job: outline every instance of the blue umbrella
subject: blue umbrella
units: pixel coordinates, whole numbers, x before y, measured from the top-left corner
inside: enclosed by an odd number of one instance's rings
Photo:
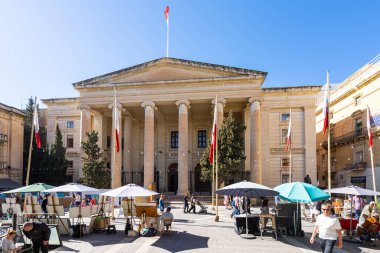
[[[274,188],[274,190],[280,192],[279,197],[285,200],[292,202],[314,202],[322,200],[329,199],[330,195],[324,191],[313,185],[305,183],[299,182],[294,182],[292,183],[286,183],[278,186]]]

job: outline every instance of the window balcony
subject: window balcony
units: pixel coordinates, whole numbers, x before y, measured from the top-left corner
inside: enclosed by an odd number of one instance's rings
[[[349,164],[346,166],[346,170],[350,170],[357,171],[365,170],[367,167],[367,163],[365,162],[360,162],[353,164]]]
[[[330,141],[331,148],[334,148],[339,145],[351,144],[362,139],[366,139],[368,138],[367,133],[367,129],[365,128],[359,128],[361,129],[356,129],[355,131],[339,136],[331,138]],[[325,149],[329,148],[328,147],[328,145],[327,141],[326,141],[322,143],[322,147]]]

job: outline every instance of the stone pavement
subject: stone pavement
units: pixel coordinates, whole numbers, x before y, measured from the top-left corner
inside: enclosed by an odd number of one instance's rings
[[[245,252],[253,252],[257,253],[262,252],[268,253],[281,251],[281,253],[314,252],[319,252],[318,244],[310,245],[308,241],[313,224],[304,222],[303,227],[306,233],[305,238],[295,237],[278,238],[278,242],[268,234],[261,241],[260,237],[251,240],[242,238],[233,231],[233,221],[229,216],[231,211],[227,210],[223,207],[219,207],[220,222],[215,222],[215,212],[210,210],[208,205],[209,214],[183,214],[180,207],[171,209],[176,219],[170,232],[163,232],[161,236],[149,237],[128,237],[124,235],[124,222],[117,220],[116,225],[118,230],[117,234],[108,235],[105,233],[93,233],[77,240],[67,236],[63,237],[63,247],[50,252],[82,252],[101,253],[134,252],[140,253],[149,252],[157,253],[166,252],[216,252],[220,253]],[[358,244],[348,243],[345,242],[342,250],[336,249],[336,252],[344,253],[349,252],[379,252],[380,244],[376,249],[369,245],[362,246]]]

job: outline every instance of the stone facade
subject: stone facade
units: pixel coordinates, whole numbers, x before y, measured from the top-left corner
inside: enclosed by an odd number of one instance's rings
[[[373,117],[378,121],[380,118],[380,59],[377,58],[364,66],[341,83],[332,87],[330,93],[331,135],[331,188],[349,185],[355,185],[373,190],[372,181],[372,172],[370,154],[368,147],[367,124],[367,105],[370,109]],[[318,94],[319,104],[316,111],[317,155],[318,179],[320,187],[328,187],[327,164],[327,134],[322,134],[323,126],[323,112],[322,114],[324,90]],[[377,190],[379,188],[380,178],[380,152],[378,147],[380,146],[380,127],[372,126],[374,163],[377,186]]]
[[[24,127],[24,113],[18,109],[5,105],[0,103],[0,179],[10,179],[18,184],[22,184],[23,166],[23,149]]]
[[[73,136],[75,155],[68,152],[68,159],[73,161],[74,181],[81,177],[79,138],[92,129],[98,132],[100,137],[99,143],[103,150],[112,171],[112,187],[131,182],[146,186],[156,182],[159,191],[184,193],[189,191],[194,192],[210,192],[210,183],[200,182],[199,161],[209,142],[213,117],[213,106],[217,106],[220,121],[229,111],[234,112],[235,117],[247,126],[245,134],[245,154],[247,158],[242,165],[240,174],[236,176],[236,181],[247,179],[273,187],[286,180],[289,172],[289,152],[284,152],[283,133],[287,131],[290,107],[292,111],[292,173],[294,181],[301,181],[307,173],[316,182],[315,98],[321,87],[310,86],[275,88],[261,88],[267,73],[258,71],[171,58],[163,58],[72,84],[80,94],[80,98],[64,99],[48,99],[42,100],[47,106],[48,143],[54,141],[54,125],[60,123],[64,139]],[[115,136],[114,132],[115,116],[114,109],[119,116],[121,152],[114,152]],[[74,121],[73,129],[65,129],[69,121]],[[117,102],[115,107],[114,95],[116,87]],[[214,100],[218,94],[217,105]]]

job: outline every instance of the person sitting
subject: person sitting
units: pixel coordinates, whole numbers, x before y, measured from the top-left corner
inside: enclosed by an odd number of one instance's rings
[[[174,217],[172,213],[171,212],[171,207],[167,207],[165,212],[162,215],[163,222],[167,232],[169,228],[169,226],[170,228],[173,221],[174,221]]]
[[[359,226],[363,226],[363,225],[368,218],[372,217],[376,217],[378,216],[378,212],[375,203],[375,201],[371,201],[368,205],[365,206],[361,212],[361,214],[359,220]]]
[[[232,218],[237,215],[240,215],[240,211],[236,201],[236,198],[234,198],[231,203],[232,208],[233,206],[233,211],[230,216]]]
[[[17,232],[13,230],[8,230],[8,232],[6,234],[5,238],[3,238],[1,248],[2,246],[2,252],[5,253],[16,253],[18,249],[19,251],[20,249],[20,247],[15,248],[14,240],[17,235]]]
[[[97,201],[94,195],[93,197],[92,195],[92,199],[90,201],[90,206],[96,205],[97,203]]]

